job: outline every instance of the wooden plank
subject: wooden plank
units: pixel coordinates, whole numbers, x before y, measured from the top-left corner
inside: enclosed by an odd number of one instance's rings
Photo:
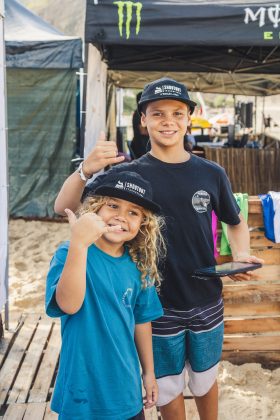
[[[263,368],[272,369],[279,368],[280,364],[280,352],[268,351],[223,351],[222,356],[222,360],[226,360],[234,364],[240,365],[246,363],[260,363]]]
[[[231,304],[254,303],[270,303],[268,302],[276,303],[280,303],[280,284],[264,284],[260,285],[256,284],[246,284],[246,282],[236,282],[232,284],[228,284],[224,285],[223,292],[223,296],[225,305]]]
[[[280,243],[276,243],[266,238],[264,232],[260,231],[251,231],[250,234],[250,242],[251,248],[255,248],[260,247],[260,248],[269,247],[278,248],[280,247]]]
[[[233,318],[229,317],[225,320],[225,334],[248,333],[276,332],[280,332],[280,315],[277,317],[265,317],[245,318],[237,317]]]
[[[0,338],[0,368],[2,364],[2,363],[8,352],[9,346],[14,333],[9,331],[5,331],[4,336],[1,340]]]
[[[0,372],[0,406],[5,402],[8,392],[17,373],[20,364],[24,356],[27,347],[30,341],[36,325],[39,316],[36,316],[36,320],[32,317],[28,317],[18,334],[8,355],[4,363]],[[31,318],[35,321],[31,323]]]
[[[43,357],[39,370],[32,388],[29,395],[28,402],[42,402],[47,401],[47,397],[58,359],[60,350],[61,343],[60,332],[60,325],[55,321],[51,335],[48,341],[48,344]]]
[[[243,316],[268,315],[272,316],[274,315],[278,316],[280,313],[280,303],[278,302],[276,303],[261,303],[231,304],[226,304],[224,312],[225,316]]]
[[[9,396],[8,401],[9,404],[15,402],[21,403],[26,402],[27,397],[34,375],[40,361],[41,356],[49,334],[52,324],[51,320],[41,319],[36,330],[35,334],[29,347],[22,365],[16,379]]]
[[[264,225],[263,217],[262,213],[249,213],[248,216],[248,220],[247,222],[249,227],[263,227]]]
[[[252,213],[262,213],[262,206],[260,198],[257,196],[249,196],[248,203],[248,208],[249,214]]]
[[[267,351],[280,351],[280,335],[269,335],[224,335],[223,350],[231,350],[229,351],[237,350],[251,350],[258,351],[256,350]]]
[[[58,418],[58,414],[57,414],[51,410],[50,405],[50,403],[47,403],[44,419],[45,420],[57,420]]]
[[[16,315],[16,319],[14,319],[13,315],[10,315],[9,326],[9,330],[4,330],[4,336],[0,341],[0,367],[1,367],[5,358],[10,350],[11,345],[15,339],[23,324],[26,317],[26,315],[18,315],[20,314]]]
[[[8,406],[8,407],[3,418],[3,420],[22,420],[26,409],[26,404],[12,404]]]
[[[257,275],[266,280],[276,279],[280,281],[280,265],[265,264],[263,267],[257,270],[256,271]]]
[[[46,403],[29,403],[31,404],[27,404],[27,408],[24,415],[23,420],[43,420],[44,418],[46,407]]]
[[[258,249],[253,249],[254,252],[251,252],[252,255],[254,255],[259,258],[264,259],[265,263],[265,264],[272,265],[279,265],[280,263],[280,252],[279,248],[275,248],[269,249],[265,248],[261,249],[262,248]],[[218,264],[219,264],[233,260],[231,256],[218,256],[216,259]]]
[[[253,251],[257,248],[264,249],[268,248],[277,249],[279,250],[280,246],[280,243],[276,243],[266,238],[263,232],[259,230],[255,231],[254,229],[254,231],[250,231],[250,246]],[[221,232],[218,232],[218,244],[220,244],[221,238]]]

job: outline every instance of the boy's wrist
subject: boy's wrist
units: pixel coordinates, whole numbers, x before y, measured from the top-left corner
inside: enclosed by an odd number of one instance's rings
[[[82,162],[82,169],[84,174],[87,179],[91,179],[93,175],[93,173],[89,171],[86,160]]]
[[[250,251],[242,251],[244,252],[233,253],[233,260],[236,261],[241,261],[246,259],[250,257],[251,256]]]
[[[144,377],[145,375],[145,377],[150,376],[155,376],[155,374],[154,369],[151,369],[147,370],[143,370],[142,376]]]
[[[74,234],[72,234],[70,240],[71,246],[75,248],[75,249],[79,251],[83,251],[87,250],[90,245],[85,244],[81,239],[82,238],[78,237]]]

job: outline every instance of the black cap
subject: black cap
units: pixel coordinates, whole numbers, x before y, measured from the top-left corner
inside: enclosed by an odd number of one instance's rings
[[[166,99],[172,99],[180,101],[188,105],[190,108],[191,115],[193,113],[194,109],[197,104],[190,99],[187,89],[184,84],[178,82],[172,79],[164,77],[145,85],[140,99],[138,103],[138,111],[140,115],[143,105],[153,101],[161,100]]]
[[[161,209],[159,205],[153,202],[153,197],[151,184],[137,173],[128,171],[124,171],[122,172],[116,172],[110,173],[102,179],[102,181],[96,189],[88,194],[89,196],[96,195],[106,196],[118,198],[134,203],[156,213],[159,213]]]

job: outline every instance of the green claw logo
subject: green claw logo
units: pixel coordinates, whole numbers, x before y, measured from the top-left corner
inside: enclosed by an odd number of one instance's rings
[[[118,6],[118,25],[119,31],[121,38],[123,35],[124,14],[125,6],[126,8],[126,20],[125,24],[126,32],[126,39],[129,39],[130,35],[130,28],[132,19],[133,9],[134,8],[135,8],[136,14],[136,25],[135,32],[137,36],[140,30],[141,18],[142,3],[138,2],[126,1],[116,1],[112,4],[114,4]]]

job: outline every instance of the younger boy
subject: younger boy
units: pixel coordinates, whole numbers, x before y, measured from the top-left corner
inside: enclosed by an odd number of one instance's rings
[[[51,406],[59,415],[59,420],[144,420],[141,381],[138,354],[142,368],[143,383],[147,396],[146,408],[152,407],[157,402],[157,386],[154,373],[151,326],[150,321],[162,315],[162,309],[153,284],[160,279],[157,269],[157,259],[162,245],[160,230],[161,218],[155,214],[159,211],[159,207],[153,200],[150,184],[137,173],[127,172],[107,175],[94,194],[87,198],[80,209],[78,218],[70,210],[66,208],[71,230],[70,242],[60,245],[53,258],[47,279],[46,302],[46,310],[48,315],[61,318],[62,347],[58,374]]]

